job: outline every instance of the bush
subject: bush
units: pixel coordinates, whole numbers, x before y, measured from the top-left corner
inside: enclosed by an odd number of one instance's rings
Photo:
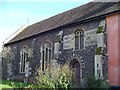
[[[108,80],[96,79],[95,76],[91,75],[90,74],[87,78],[87,80],[86,84],[87,88],[110,88],[110,86]]]
[[[100,79],[98,79],[96,80],[94,76],[91,75],[87,77],[87,84],[88,88],[95,88],[100,87]]]
[[[73,74],[74,76],[73,70],[72,70],[68,67],[70,66],[66,64],[64,65],[56,67],[58,68],[52,69],[54,68],[50,69],[47,69],[47,70],[43,72],[39,67],[38,72],[38,76],[36,76],[36,78],[38,86],[40,85],[40,89],[41,87],[44,88],[48,88],[55,89],[64,88],[65,89],[70,88],[72,80]]]

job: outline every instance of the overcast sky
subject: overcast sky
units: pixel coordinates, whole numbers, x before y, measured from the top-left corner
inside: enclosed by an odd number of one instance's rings
[[[29,24],[32,24],[40,21],[55,15],[71,9],[79,6],[89,2],[93,0],[0,0],[0,46],[2,45],[3,41],[7,38],[22,26],[27,23],[28,19],[29,20]],[[1,47],[0,49],[1,51]]]

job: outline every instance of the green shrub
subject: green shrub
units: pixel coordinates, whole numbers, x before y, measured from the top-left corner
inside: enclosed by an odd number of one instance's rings
[[[103,33],[104,32],[103,27],[104,26],[99,26],[97,32],[96,31],[97,35],[99,33]]]
[[[100,87],[103,88],[110,88],[110,82],[109,84],[108,80],[101,80],[101,84]]]
[[[88,75],[87,78],[86,83],[86,87],[89,88],[110,88],[110,83],[109,85],[108,80],[96,79],[95,76],[92,75]]]
[[[90,75],[91,76],[87,77],[87,84],[88,88],[95,88],[100,87],[100,79],[96,80],[94,76]]]
[[[38,86],[40,85],[43,87],[41,88],[46,88],[57,89],[62,88],[66,89],[70,87],[72,80],[73,74],[74,76],[73,69],[72,71],[69,67],[69,65],[65,64],[66,65],[59,66],[53,69],[54,68],[50,69],[47,69],[47,70],[43,72],[39,67],[38,72],[38,76],[36,76],[36,78]]]

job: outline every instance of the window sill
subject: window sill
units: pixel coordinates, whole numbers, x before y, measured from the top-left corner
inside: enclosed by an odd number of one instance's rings
[[[75,51],[82,51],[86,49],[84,47],[84,49],[72,50]]]
[[[24,74],[26,72],[20,72],[18,73]]]

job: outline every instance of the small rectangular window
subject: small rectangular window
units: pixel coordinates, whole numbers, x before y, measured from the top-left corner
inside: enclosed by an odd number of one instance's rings
[[[99,68],[99,64],[97,62],[97,68]]]

